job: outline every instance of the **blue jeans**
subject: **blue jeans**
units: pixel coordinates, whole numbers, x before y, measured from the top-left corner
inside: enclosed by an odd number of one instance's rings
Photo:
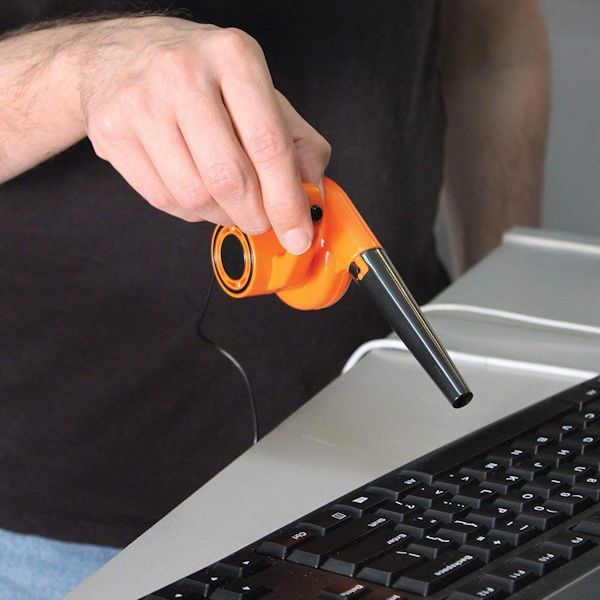
[[[0,600],[59,600],[120,551],[115,548],[83,544],[68,543],[30,535],[19,534],[0,529]]]

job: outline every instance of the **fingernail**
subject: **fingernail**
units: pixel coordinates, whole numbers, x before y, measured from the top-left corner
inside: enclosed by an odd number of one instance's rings
[[[318,182],[318,186],[320,191],[321,197],[322,198],[324,198],[324,189],[323,178],[321,177]]]
[[[312,241],[310,236],[304,229],[298,228],[297,228],[286,231],[282,236],[282,243],[288,252],[297,255],[304,253],[310,246]]]

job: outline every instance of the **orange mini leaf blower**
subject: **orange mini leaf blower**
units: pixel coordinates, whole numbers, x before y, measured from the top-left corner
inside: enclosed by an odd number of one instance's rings
[[[472,394],[456,367],[439,341],[381,245],[341,187],[331,180],[324,178],[324,198],[315,184],[304,184],[314,226],[314,235],[311,247],[302,255],[292,255],[281,246],[273,231],[255,236],[247,236],[237,227],[216,226],[211,241],[212,263],[216,278],[222,289],[232,297],[237,298],[275,293],[279,298],[292,307],[303,310],[321,309],[332,305],[343,296],[352,280],[358,283],[369,295],[388,322],[454,407],[458,408],[467,404],[472,399]]]

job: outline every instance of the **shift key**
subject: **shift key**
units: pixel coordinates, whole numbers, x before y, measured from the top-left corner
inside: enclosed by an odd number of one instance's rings
[[[483,566],[483,562],[475,555],[458,551],[449,551],[439,557],[420,566],[402,576],[392,587],[424,596],[429,595],[441,589],[468,574],[479,567]]]

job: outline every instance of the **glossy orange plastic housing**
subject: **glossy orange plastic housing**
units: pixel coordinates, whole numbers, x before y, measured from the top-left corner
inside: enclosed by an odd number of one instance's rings
[[[211,246],[212,263],[217,280],[224,291],[235,298],[276,293],[286,304],[301,310],[321,309],[334,304],[344,295],[351,280],[349,269],[353,262],[359,269],[367,267],[359,255],[368,250],[382,247],[341,187],[330,179],[324,178],[324,199],[316,185],[303,184],[310,207],[317,206],[322,210],[322,217],[314,223],[314,237],[312,245],[304,254],[297,256],[286,252],[272,231],[256,236],[247,236],[239,228],[218,226],[214,230]],[[244,259],[243,270],[240,276],[233,278],[226,271],[221,253],[224,241],[229,236],[234,236],[240,244]]]

